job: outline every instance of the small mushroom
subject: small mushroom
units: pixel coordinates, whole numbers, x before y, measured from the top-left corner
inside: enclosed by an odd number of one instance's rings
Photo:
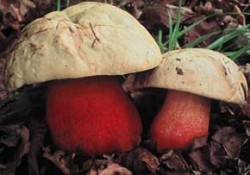
[[[157,67],[143,76],[138,74],[129,76],[125,83],[124,87],[135,89],[150,87],[163,88],[168,89],[163,106],[155,118],[150,129],[150,136],[155,143],[158,150],[161,151],[174,148],[179,149],[187,148],[191,144],[193,139],[197,137],[208,135],[209,124],[210,108],[211,99],[219,100],[231,103],[242,104],[246,103],[247,97],[247,83],[244,75],[240,72],[238,67],[234,62],[224,55],[218,52],[206,49],[196,48],[182,49],[168,52],[163,55],[163,62]]]
[[[25,85],[47,82],[48,87],[46,107],[46,119],[50,130],[56,144],[66,150],[74,151],[78,148],[90,155],[118,152],[124,152],[132,149],[139,143],[142,130],[140,118],[136,109],[121,87],[119,83],[116,75],[121,75],[151,69],[157,66],[162,59],[160,51],[156,43],[152,37],[138,21],[128,13],[114,6],[102,3],[92,2],[84,2],[79,4],[72,6],[60,12],[52,12],[43,17],[36,20],[25,27],[11,52],[6,71],[7,87],[9,91],[13,91]]]

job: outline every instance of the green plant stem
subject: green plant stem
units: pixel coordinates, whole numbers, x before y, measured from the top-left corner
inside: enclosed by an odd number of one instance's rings
[[[60,11],[61,9],[61,0],[57,0],[57,11]]]

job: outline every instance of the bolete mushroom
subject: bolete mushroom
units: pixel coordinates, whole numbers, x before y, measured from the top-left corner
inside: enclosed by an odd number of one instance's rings
[[[60,12],[52,12],[43,17],[36,20],[25,27],[11,52],[8,62],[6,74],[7,84],[9,91],[13,91],[24,85],[28,85],[37,83],[48,82],[48,87],[46,109],[46,119],[50,130],[55,142],[62,148],[71,151],[79,148],[89,155],[93,155],[116,152],[124,152],[132,149],[139,143],[142,130],[140,118],[136,109],[121,87],[115,75],[121,75],[151,69],[158,65],[162,59],[160,51],[155,41],[143,26],[133,17],[128,13],[114,6],[102,3],[92,2],[85,2],[72,6]]]
[[[158,151],[163,151],[169,149],[182,149],[187,148],[196,137],[205,136],[208,134],[209,125],[210,107],[211,99],[215,99],[231,103],[244,104],[247,99],[247,83],[245,77],[234,62],[224,55],[218,52],[206,49],[192,48],[169,51],[163,55],[163,62],[156,68],[144,74],[138,74],[134,76],[129,76],[125,84],[127,87],[136,89],[149,87],[164,88],[168,90],[164,103],[156,117],[154,119],[150,129],[150,137],[156,144]]]

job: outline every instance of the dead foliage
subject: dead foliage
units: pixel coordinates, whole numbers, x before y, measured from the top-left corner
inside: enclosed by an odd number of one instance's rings
[[[150,89],[130,94],[136,105],[143,119],[144,133],[143,138],[139,147],[127,153],[107,155],[102,155],[95,157],[88,157],[78,150],[74,153],[61,150],[53,143],[44,118],[44,97],[46,86],[24,87],[18,93],[8,96],[4,83],[4,74],[9,48],[25,25],[51,11],[56,9],[55,1],[47,0],[43,1],[33,0],[1,0],[0,5],[0,129],[0,175],[7,175],[16,174],[39,175],[70,174],[79,175],[83,174],[94,175],[129,175],[133,174],[144,175],[178,175],[196,175],[209,174],[214,175],[229,174],[239,174],[246,175],[250,173],[250,97],[247,105],[239,106],[213,102],[209,136],[195,139],[192,146],[185,150],[169,150],[159,154],[155,149],[154,144],[148,140],[147,129],[160,108],[166,92],[160,90],[154,91]],[[179,40],[180,47],[210,32],[219,31],[219,33],[200,43],[197,47],[205,47],[223,34],[224,29],[233,28],[249,23],[250,18],[243,13],[249,11],[249,1],[232,1],[220,0],[200,1],[196,0],[192,1],[182,1],[181,26],[184,28],[202,19],[207,18],[189,31]],[[143,24],[156,39],[159,29],[163,29],[163,38],[168,40],[169,24],[170,16],[175,23],[178,9],[178,0],[148,1],[141,0],[137,1],[127,0],[123,1],[109,0],[98,0],[102,2],[109,3],[125,9]],[[245,75],[250,85],[249,54],[237,61]],[[82,2],[82,0],[71,0],[70,5]],[[66,3],[62,1],[64,9]],[[218,15],[210,17],[213,13]]]

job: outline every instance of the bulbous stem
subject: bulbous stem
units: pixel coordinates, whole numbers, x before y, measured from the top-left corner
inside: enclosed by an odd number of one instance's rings
[[[79,79],[54,81],[49,84],[47,96],[47,112],[46,117],[49,128],[56,144],[62,148],[68,150],[73,151],[79,148],[87,154],[92,155],[117,152],[124,152],[132,149],[139,143],[142,130],[140,118],[138,113],[134,105],[122,89],[116,77],[114,76],[100,76],[98,77],[83,78]]]
[[[150,135],[152,139],[156,144],[158,150],[160,151],[170,149],[181,149],[185,148],[191,144],[194,138],[207,135],[209,126],[210,105],[211,101],[207,98],[185,92],[177,91],[173,90],[169,90],[161,110],[158,114],[154,120],[150,129]]]

